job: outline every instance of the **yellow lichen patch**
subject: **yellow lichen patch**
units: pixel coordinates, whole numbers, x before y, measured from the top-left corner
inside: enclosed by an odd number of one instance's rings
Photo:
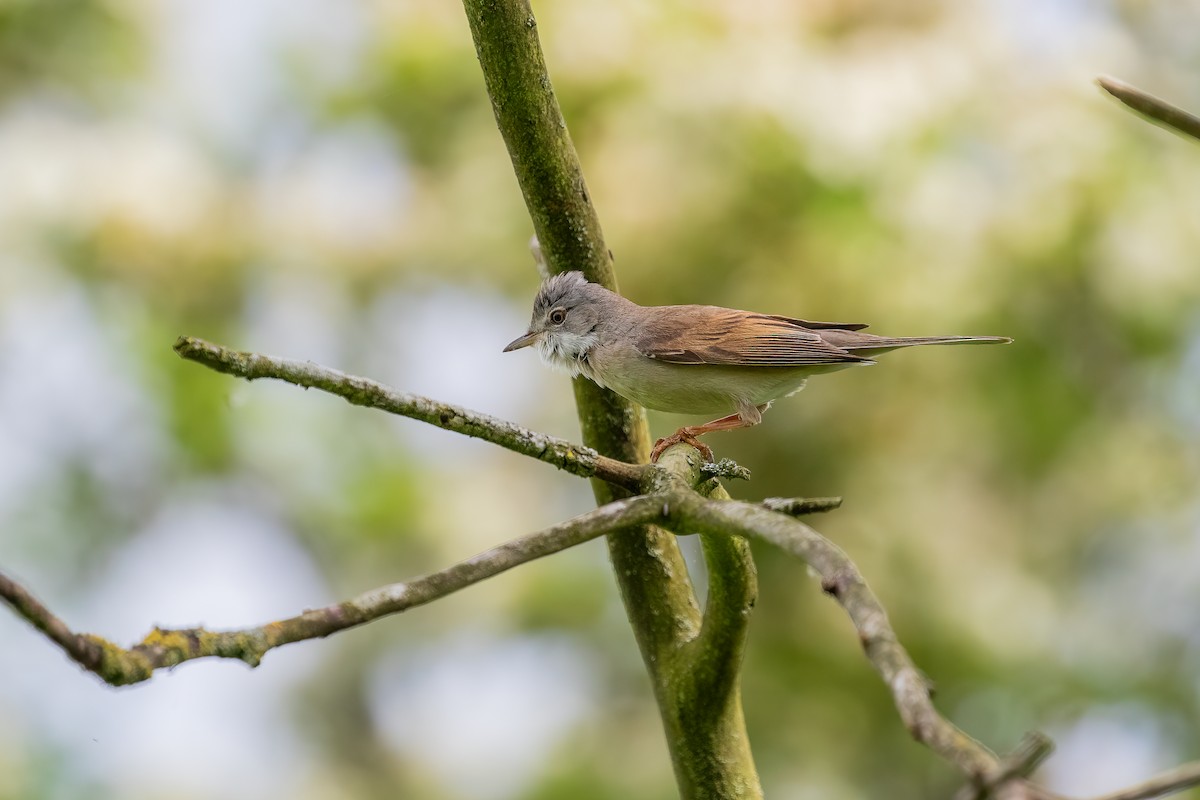
[[[196,655],[193,651],[195,639],[193,631],[178,631],[155,628],[143,640],[138,647],[155,653],[157,662],[160,666],[169,667],[174,666]]]
[[[227,658],[235,658],[243,661],[252,667],[257,667],[266,649],[264,638],[260,630],[245,632],[231,632],[213,633],[205,631],[196,632],[199,637],[200,647],[203,654]]]
[[[100,637],[84,633],[83,637],[100,649],[100,658],[93,671],[108,684],[115,686],[128,685],[141,682],[151,678],[154,668],[150,661],[144,654],[128,650]]]

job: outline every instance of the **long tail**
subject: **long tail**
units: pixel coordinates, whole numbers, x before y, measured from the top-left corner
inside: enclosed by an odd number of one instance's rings
[[[844,350],[871,355],[905,347],[929,345],[990,344],[1004,344],[1011,343],[1012,339],[1007,337],[987,336],[944,336],[922,337],[883,337],[856,331],[832,330],[820,330],[819,335],[828,342]]]

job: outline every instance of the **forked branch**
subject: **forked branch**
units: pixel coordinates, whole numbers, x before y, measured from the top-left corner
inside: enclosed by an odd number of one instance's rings
[[[702,481],[693,450],[682,444],[664,454],[663,467],[637,466],[602,458],[571,443],[528,431],[511,423],[391,389],[380,384],[312,364],[235,351],[187,337],[175,346],[182,356],[246,379],[274,378],[333,393],[359,405],[379,408],[483,439],[583,476],[598,475],[646,493],[610,503],[547,530],[514,540],[441,571],[367,592],[353,599],[255,627],[226,631],[200,629],[154,630],[140,643],[125,649],[91,634],[77,633],[12,578],[0,572],[0,597],[76,662],[113,686],[146,681],[156,670],[207,657],[238,659],[255,666],[269,650],[293,642],[323,637],[436,600],[519,565],[612,532],[650,523],[678,534],[700,533],[710,540],[710,563],[748,557],[743,539],[760,539],[799,557],[820,575],[822,589],[842,606],[853,623],[865,653],[890,690],[903,723],[916,739],[961,770],[972,785],[961,797],[1065,800],[1027,781],[1025,776],[1048,751],[1048,740],[1033,737],[1011,757],[1002,759],[941,716],[932,703],[927,683],[896,636],[883,607],[849,557],[838,546],[789,515],[828,509],[834,502],[772,501],[768,507],[729,500],[721,491],[709,500],[691,489]],[[744,619],[713,617],[702,630],[691,631],[683,655],[690,653],[701,667],[700,680],[719,690],[724,682],[718,677],[739,662],[745,635]],[[1193,763],[1099,800],[1148,800],[1200,784],[1200,763]],[[751,582],[716,584],[732,600],[726,609],[748,609],[754,600],[753,573],[749,573]]]

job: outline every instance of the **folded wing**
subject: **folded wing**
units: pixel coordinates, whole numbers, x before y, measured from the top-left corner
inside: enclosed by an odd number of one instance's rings
[[[656,315],[644,325],[636,345],[641,354],[653,359],[676,364],[701,364],[758,367],[798,367],[856,363],[870,363],[870,359],[855,355],[827,341],[812,329],[855,331],[867,326],[860,324],[820,323],[709,306],[668,306],[654,309]]]

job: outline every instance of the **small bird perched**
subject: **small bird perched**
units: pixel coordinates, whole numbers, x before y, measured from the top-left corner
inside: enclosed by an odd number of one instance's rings
[[[712,461],[712,450],[695,437],[708,433],[757,425],[772,401],[799,392],[809,376],[876,362],[869,357],[907,346],[943,344],[1010,343],[1008,337],[980,336],[886,337],[861,332],[866,324],[817,322],[711,306],[689,305],[643,307],[599,285],[587,281],[581,272],[573,271],[546,278],[536,295],[529,331],[504,347],[504,353],[536,344],[542,358],[549,366],[589,379],[649,409],[688,414],[732,413],[702,425],[681,427],[675,434],[657,441],[650,456],[653,463],[671,444],[690,443]]]

